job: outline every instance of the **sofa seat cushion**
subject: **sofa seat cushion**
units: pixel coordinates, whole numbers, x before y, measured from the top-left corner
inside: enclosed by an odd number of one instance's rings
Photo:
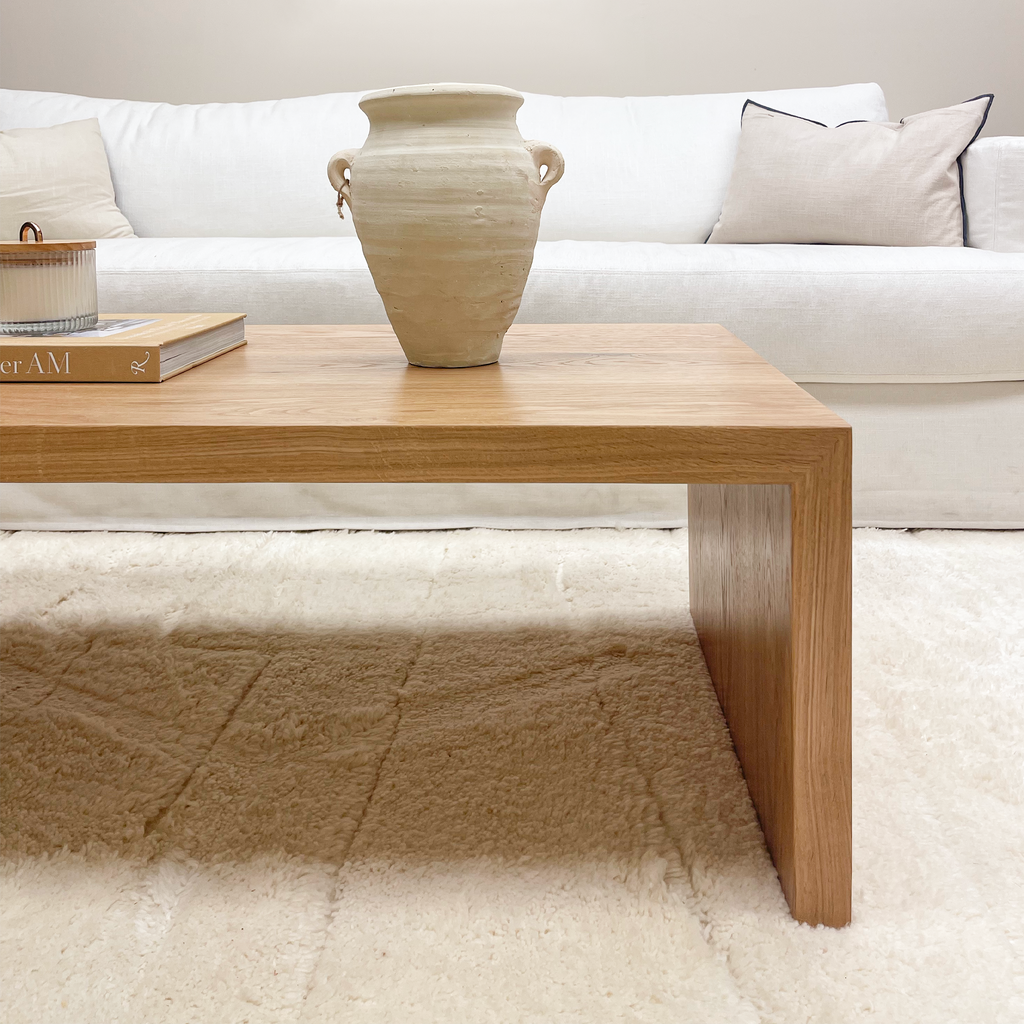
[[[796,381],[830,382],[944,382],[1024,379],[1024,254],[968,249],[774,245],[716,245],[563,241],[538,244],[518,323],[720,322]],[[101,312],[247,312],[250,323],[381,323],[387,320],[356,239],[342,238],[229,238],[110,239],[98,241],[97,259]]]

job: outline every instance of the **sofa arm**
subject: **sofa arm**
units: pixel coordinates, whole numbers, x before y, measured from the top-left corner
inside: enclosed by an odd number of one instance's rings
[[[1024,252],[1024,136],[980,138],[970,146],[962,158],[964,195],[966,218],[966,244],[972,247],[1007,252]]]

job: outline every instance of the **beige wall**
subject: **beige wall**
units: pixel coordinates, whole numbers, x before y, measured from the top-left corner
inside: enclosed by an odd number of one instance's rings
[[[985,134],[1024,134],[1024,0],[673,0],[0,0],[0,85],[11,87],[174,102],[262,99],[440,80],[497,82],[530,91],[569,94],[645,94],[738,91],[874,81],[883,86],[893,118],[993,91],[997,96]]]

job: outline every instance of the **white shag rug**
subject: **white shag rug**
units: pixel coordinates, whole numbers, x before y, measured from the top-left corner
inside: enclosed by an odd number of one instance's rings
[[[3,578],[2,1019],[6,1024],[472,1022],[1021,1022],[1024,1011],[1024,533],[858,531],[855,540],[854,924],[840,931],[797,925],[788,915],[687,615],[686,531],[466,532],[405,534],[8,534],[0,538]]]

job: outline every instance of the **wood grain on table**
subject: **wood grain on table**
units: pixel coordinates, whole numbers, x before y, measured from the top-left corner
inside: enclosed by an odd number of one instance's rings
[[[523,325],[510,329],[499,364],[455,370],[409,367],[390,327],[247,327],[248,344],[152,388],[134,389],[115,384],[0,384],[0,430],[9,443],[0,452],[0,478],[7,480],[324,481],[551,480],[656,482],[680,479],[678,472],[699,473],[701,464],[726,462],[742,454],[761,482],[778,482],[778,430],[784,430],[795,452],[823,429],[848,429],[844,422],[717,325]],[[447,452],[443,466],[430,457],[438,445]]]

